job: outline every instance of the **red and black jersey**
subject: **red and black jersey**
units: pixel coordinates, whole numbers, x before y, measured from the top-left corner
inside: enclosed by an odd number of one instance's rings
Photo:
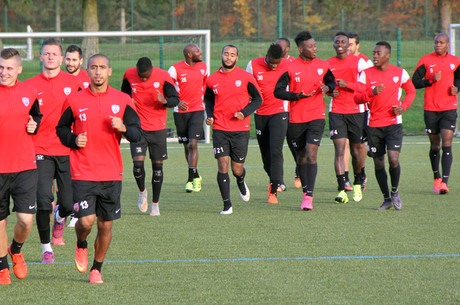
[[[207,117],[214,118],[213,129],[227,131],[248,131],[250,128],[250,115],[261,105],[262,100],[257,83],[252,75],[237,66],[231,72],[224,72],[220,69],[209,76],[206,83],[205,102]],[[240,120],[235,117],[236,112],[241,112],[245,115],[245,120]]]
[[[79,69],[79,73],[76,76],[83,82],[84,88],[88,88],[91,82],[90,78],[85,70],[81,69]]]
[[[144,81],[139,77],[136,67],[127,69],[123,77],[122,92],[129,94],[133,98],[137,112],[138,112],[141,122],[142,129],[148,131],[162,130],[166,128],[167,112],[165,107],[173,107],[179,104],[179,97],[174,86],[174,82],[168,73],[160,68],[152,67],[152,73],[148,80]],[[160,93],[164,95],[167,101],[165,105],[160,102],[157,97],[158,93]]]
[[[51,78],[47,77],[42,73],[23,82],[36,88],[38,93],[38,99],[40,110],[43,115],[40,130],[33,138],[35,146],[35,150],[36,154],[41,154],[51,156],[56,156],[69,155],[70,150],[62,144],[56,134],[56,126],[60,117],[63,105],[65,100],[69,95],[78,91],[84,88],[83,83],[78,77],[61,71],[57,75]]]
[[[351,114],[364,112],[366,109],[364,104],[356,104],[354,101],[354,94],[357,84],[357,80],[359,73],[367,67],[367,66],[364,60],[354,55],[350,54],[343,59],[339,59],[336,55],[326,61],[329,63],[330,69],[334,75],[335,79],[342,79],[347,83],[347,87],[342,87],[336,86],[336,89],[340,92],[338,96],[332,98],[329,106],[329,112],[341,114]]]
[[[127,130],[124,134],[128,140],[136,142],[140,140],[141,136],[140,121],[131,98],[127,95],[109,86],[106,92],[98,93],[93,92],[88,88],[68,97],[63,107],[62,115],[56,128],[57,134],[64,145],[72,149],[70,156],[72,180],[97,181],[122,181],[123,165],[119,146],[122,134],[111,125],[111,117],[118,117],[122,118]],[[78,135],[87,132],[87,145],[82,148],[77,147],[75,140]]]
[[[185,112],[204,111],[203,97],[204,95],[206,80],[209,74],[206,64],[202,62],[198,62],[191,66],[184,61],[182,61],[171,66],[168,72],[172,78],[176,86],[176,90],[179,94],[180,100],[188,103],[188,110],[180,110],[177,106],[173,109],[176,112],[184,113]]]
[[[0,173],[14,173],[34,169],[36,168],[36,163],[35,150],[32,135],[27,132],[26,126],[29,120],[30,114],[39,126],[41,118],[37,97],[37,92],[35,88],[26,84],[17,81],[13,86],[0,86]]]
[[[291,101],[290,106],[290,123],[304,123],[319,119],[325,119],[325,105],[322,92],[322,84],[326,85],[330,88],[329,93],[332,93],[335,87],[335,78],[331,71],[327,62],[316,58],[310,61],[305,61],[300,57],[291,63],[285,66],[275,88],[275,97]],[[311,97],[299,99],[298,101],[297,94],[303,91],[305,95],[316,91]],[[285,90],[289,85],[289,91]]]
[[[257,109],[256,113],[259,115],[272,115],[274,114],[288,111],[288,101],[279,99],[274,96],[274,89],[277,82],[285,65],[289,63],[289,61],[283,58],[275,70],[271,70],[266,61],[266,57],[261,57],[250,61],[247,66],[246,71],[252,74],[256,80],[260,88],[263,98],[262,105]]]
[[[416,89],[425,88],[424,103],[424,110],[431,111],[444,111],[457,109],[457,96],[450,94],[451,87],[456,86],[460,91],[460,58],[447,53],[445,56],[437,55],[435,52],[424,56],[419,61],[413,76],[413,82]],[[433,78],[436,73],[441,72],[441,79],[435,82]]]
[[[355,92],[355,103],[364,103],[368,100],[369,110],[368,125],[371,127],[383,127],[402,123],[402,116],[394,114],[392,110],[393,106],[402,106],[404,111],[408,109],[415,97],[415,88],[406,70],[389,64],[389,68],[385,71],[381,71],[374,67],[366,69],[360,74],[358,81],[359,82],[357,90]],[[373,94],[373,87],[384,84],[384,90],[378,95]],[[406,94],[404,101],[401,102],[403,88]]]

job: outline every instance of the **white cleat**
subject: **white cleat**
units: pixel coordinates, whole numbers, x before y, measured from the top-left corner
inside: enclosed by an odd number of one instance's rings
[[[78,220],[78,218],[76,217],[71,217],[69,224],[68,223],[67,227],[75,227],[75,225]]]
[[[143,192],[139,192],[138,203],[138,207],[141,212],[144,213],[147,211],[148,207],[148,195],[147,190],[146,188]]]
[[[233,211],[231,206],[230,208],[226,210],[223,210],[219,213],[222,215],[228,215],[232,214]]]
[[[250,192],[247,186],[246,182],[244,182],[245,190],[245,195],[242,194],[240,188],[239,190],[239,186],[238,188],[240,195],[241,199],[246,202],[248,202],[250,199]]]
[[[150,216],[160,216],[159,203],[153,203],[153,201],[151,205]]]

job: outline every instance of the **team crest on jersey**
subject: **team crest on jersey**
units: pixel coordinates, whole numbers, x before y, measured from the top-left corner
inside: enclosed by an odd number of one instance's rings
[[[84,87],[84,88],[88,88],[89,86],[89,82],[85,82],[83,83]]]
[[[30,102],[28,97],[23,97],[22,100],[23,104],[27,107],[28,106]]]
[[[320,68],[321,69],[317,69],[318,75],[322,75],[324,71],[324,70]]]
[[[71,92],[71,88],[69,87],[65,87],[64,90],[65,95],[69,95]]]
[[[153,88],[157,88],[156,89],[160,87],[160,83],[158,82],[154,82],[153,86],[155,87]]]
[[[241,86],[241,80],[236,80],[235,83],[236,86],[239,87]]]
[[[395,82],[396,84],[399,80],[399,77],[397,76],[393,77],[394,84]]]
[[[205,71],[204,69],[200,69],[201,74],[204,75]]]
[[[43,106],[43,100],[42,99],[38,99],[39,106]]]
[[[454,64],[450,64],[451,71],[452,70],[456,69],[455,68],[455,65]]]
[[[119,105],[112,105],[111,108],[112,112],[115,114],[119,112],[120,110],[120,109]]]

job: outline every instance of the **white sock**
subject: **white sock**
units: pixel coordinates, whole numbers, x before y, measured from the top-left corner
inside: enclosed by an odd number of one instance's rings
[[[42,255],[45,252],[53,252],[53,250],[50,244],[51,243],[47,243],[45,244],[41,244],[42,248]]]
[[[57,212],[55,214],[55,218],[56,222],[61,223],[66,219],[64,218],[62,218],[59,214],[59,210],[57,210]]]

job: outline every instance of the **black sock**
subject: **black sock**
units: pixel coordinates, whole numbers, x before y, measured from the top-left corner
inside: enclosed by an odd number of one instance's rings
[[[232,205],[230,199],[230,182],[228,173],[222,173],[218,172],[217,176],[217,180],[222,198],[224,205],[224,210],[228,210]]]
[[[88,246],[87,242],[86,240],[82,241],[81,241],[77,239],[77,248],[87,248]]]
[[[37,210],[36,217],[36,221],[39,235],[41,244],[45,244],[50,243],[50,235],[51,231],[50,226],[50,211],[48,210]]]
[[[21,249],[23,245],[23,243],[18,243],[13,237],[13,240],[11,246],[11,253],[14,254],[19,254],[21,251]]]
[[[306,192],[307,196],[313,196],[313,193],[315,185],[317,173],[317,163],[313,164],[308,164],[307,162],[306,166],[307,174],[307,183]]]
[[[441,162],[442,166],[442,182],[446,183],[447,185],[449,177],[452,163],[453,162],[452,147],[442,147],[443,152],[442,154],[442,158]]]
[[[362,172],[358,173],[355,173],[354,176],[354,183],[352,184],[357,185],[362,185],[362,184],[364,181],[363,177]]]
[[[440,160],[441,154],[440,156],[440,151],[437,151],[430,149],[429,154],[429,156],[433,173],[434,175],[434,179],[442,178],[441,177],[441,175],[439,171],[439,166]]]
[[[392,192],[397,192],[398,190],[399,183],[401,171],[400,165],[398,164],[399,165],[395,168],[394,168],[390,166],[389,172],[390,174],[391,183],[392,187]]]
[[[139,190],[144,191],[145,189],[145,174],[144,161],[133,161],[134,166],[133,169],[134,177],[138,186]]]
[[[279,180],[272,180],[270,183],[271,188],[270,189],[270,193],[272,194],[276,194],[277,192],[278,186],[281,184]]]
[[[7,255],[3,256],[5,257],[0,257],[0,270],[7,269],[9,269],[8,261],[7,259]]]
[[[364,182],[367,176],[366,177],[365,168],[364,166],[361,170],[361,174],[363,181]]]
[[[349,181],[349,172],[347,171],[345,171],[344,174],[346,181]]]
[[[152,187],[153,191],[152,192],[152,200],[154,203],[158,203],[162,186],[163,180],[163,172],[162,167],[163,169],[163,164],[161,163],[154,163],[153,166]]]
[[[189,167],[188,170],[188,180],[186,181],[191,182],[192,182],[195,177],[195,173],[194,172],[196,169],[197,168],[193,168]]]
[[[93,264],[90,270],[91,271],[95,269],[99,271],[100,273],[101,271],[101,270],[103,262],[98,262],[95,260],[94,259]]]
[[[305,193],[308,191],[306,190],[307,184],[307,164],[302,164],[298,165],[298,170],[299,178],[301,179],[302,187],[303,192]]]
[[[233,174],[236,179],[237,185],[241,193],[241,194],[246,195],[246,189],[244,185],[244,183],[245,173],[246,173],[244,168],[243,167],[243,172],[241,176],[236,176],[238,175]]]
[[[388,179],[387,174],[385,168],[381,169],[375,169],[375,175],[384,198],[388,198],[390,197],[388,184],[387,177]]]
[[[341,191],[345,189],[345,185],[346,179],[345,175],[336,175],[338,184],[338,191]]]

